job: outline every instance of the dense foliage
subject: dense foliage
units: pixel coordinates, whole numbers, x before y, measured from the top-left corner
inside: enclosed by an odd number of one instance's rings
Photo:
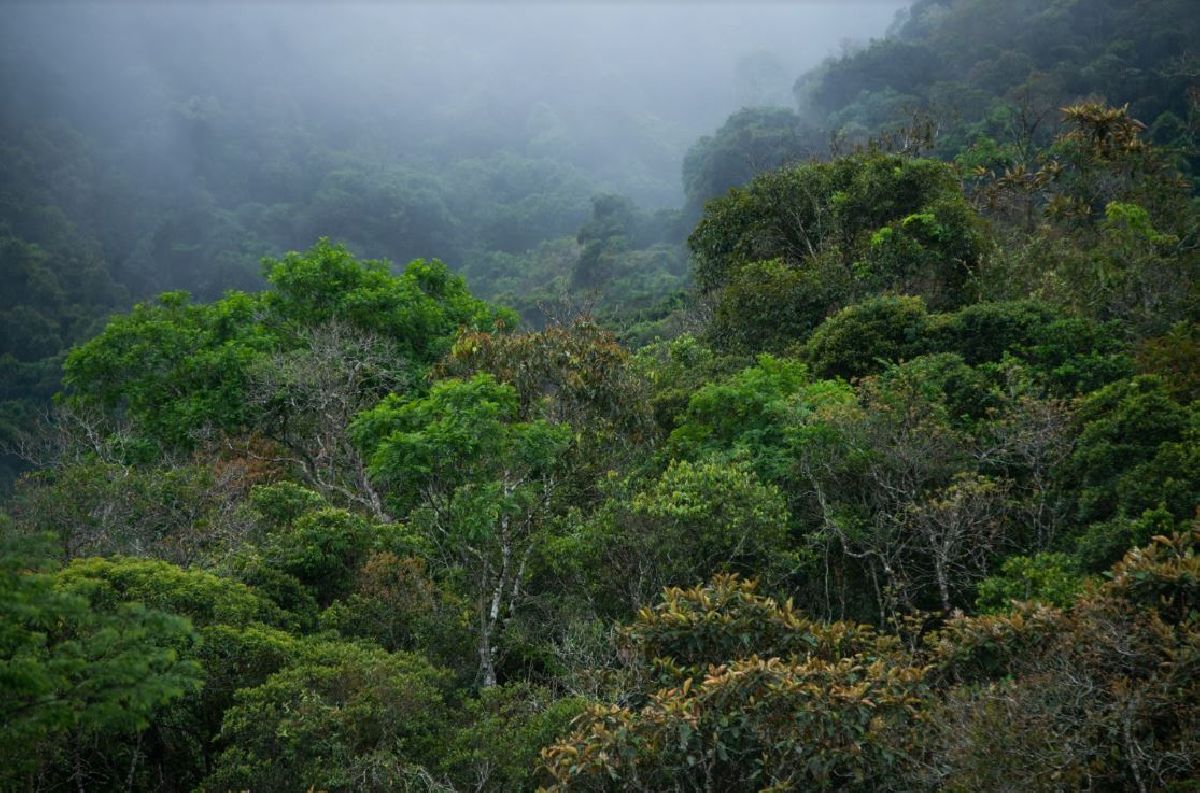
[[[61,389],[43,421],[12,412],[13,451],[26,466],[0,510],[0,790],[507,790],[1193,790],[1200,771],[1200,208],[1191,179],[1200,89],[1182,43],[1194,16],[1176,2],[1020,1],[922,0],[891,35],[801,78],[802,111],[746,109],[695,148],[684,166],[689,205],[681,212],[645,213],[624,197],[599,192],[567,226],[534,233],[512,216],[473,228],[493,245],[464,268],[489,267],[483,298],[436,258],[396,267],[329,240],[264,260],[261,284],[204,271],[231,291],[168,292],[128,307],[131,291],[79,228],[50,211],[12,214],[52,235],[0,218],[19,289],[0,304],[9,407]],[[906,95],[930,112],[951,89],[987,100],[983,116],[958,115],[939,135],[913,127],[823,160],[807,158],[821,131],[806,113],[878,134]],[[346,239],[369,240],[376,202],[422,200],[417,186],[365,189],[384,169],[338,183]],[[997,108],[1033,83],[1063,105],[1054,118],[1022,130]],[[596,310],[559,315],[542,299],[561,287]],[[1178,118],[1174,137],[1136,120],[1144,111]],[[539,180],[539,166],[507,161],[511,176]],[[1037,11],[1040,29],[1017,33],[1015,15]],[[692,215],[687,276],[681,222]],[[549,197],[537,212],[569,205]]]

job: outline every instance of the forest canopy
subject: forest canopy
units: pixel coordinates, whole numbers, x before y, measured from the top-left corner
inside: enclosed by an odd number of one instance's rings
[[[373,791],[1193,790],[1200,767],[1200,157],[1199,15],[1177,0],[919,0],[900,10],[888,32],[801,64],[761,49],[727,60],[721,113],[664,89],[656,65],[631,55],[616,72],[588,64],[567,94],[444,70],[434,88],[399,82],[374,98],[350,89],[374,61],[330,57],[353,26],[334,25],[312,53],[267,68],[295,33],[223,32],[195,8],[126,28],[98,7],[74,9],[115,38],[49,62],[23,45],[0,55],[0,270],[0,434],[6,469],[0,512],[0,790]],[[58,11],[0,10],[48,42],[78,42],[79,28]],[[75,63],[96,54],[93,80],[143,88],[97,114]],[[522,42],[521,19],[457,6],[455,42],[492,24]],[[591,79],[630,93],[616,124],[589,114]],[[594,40],[567,31],[545,57],[566,63]],[[730,37],[791,18],[755,5]],[[256,80],[234,81],[219,59],[249,51]],[[407,31],[404,65],[433,56]],[[325,88],[344,93],[330,113],[312,110]],[[694,81],[717,80],[715,60],[693,62]],[[144,64],[128,57],[131,30],[145,34]],[[392,45],[383,27],[363,36],[363,47]],[[314,82],[293,91],[285,78],[302,71]],[[413,10],[413,31],[441,18]]]

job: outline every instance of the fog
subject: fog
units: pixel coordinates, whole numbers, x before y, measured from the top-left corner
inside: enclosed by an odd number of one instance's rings
[[[603,186],[654,204],[678,203],[678,167],[687,146],[743,104],[791,104],[790,87],[796,76],[842,46],[843,41],[881,35],[901,4],[896,2],[658,3],[414,3],[343,5],[308,3],[161,3],[23,4],[3,6],[6,115],[52,110],[113,143],[180,164],[190,162],[192,142],[164,131],[182,101],[193,103],[192,113],[250,114],[258,123],[298,125],[340,147],[369,147],[393,156],[470,157],[502,149],[572,162],[595,174]]]
[[[882,35],[903,2],[684,3],[519,3],[49,2],[0,4],[0,230],[52,252],[60,263],[84,250],[133,300],[178,287],[208,298],[230,288],[258,288],[260,259],[331,237],[363,255],[403,262],[416,257],[440,257],[467,276],[473,289],[490,296],[515,265],[536,281],[537,264],[499,261],[494,254],[517,255],[553,240],[571,240],[592,212],[591,196],[622,194],[643,211],[683,206],[681,165],[690,146],[743,106],[792,106],[795,78],[850,43]]]

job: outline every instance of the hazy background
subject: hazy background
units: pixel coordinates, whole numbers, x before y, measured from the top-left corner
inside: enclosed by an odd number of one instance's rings
[[[16,433],[61,386],[61,361],[69,347],[95,335],[111,315],[167,290],[187,290],[198,300],[211,300],[229,289],[262,289],[261,260],[331,237],[362,257],[390,259],[397,268],[415,258],[440,258],[465,277],[477,296],[511,305],[535,323],[542,303],[581,288],[601,290],[609,314],[647,311],[687,287],[685,236],[698,215],[697,204],[747,178],[741,146],[725,138],[714,166],[697,169],[718,179],[683,199],[684,156],[742,106],[794,106],[793,83],[802,72],[857,40],[883,35],[902,2],[610,3],[6,2],[0,3],[0,442]],[[788,137],[799,119],[787,110],[768,138]]]
[[[218,125],[249,116],[259,129],[224,130],[226,134],[267,135],[281,127],[301,131],[337,148],[369,149],[380,155],[458,160],[503,150],[566,162],[583,168],[604,189],[627,193],[641,203],[664,206],[680,203],[679,166],[687,147],[742,105],[792,104],[791,88],[796,76],[851,40],[881,35],[903,2],[670,3],[282,3],[22,3],[3,6],[3,90],[6,118],[39,117],[52,110],[124,154],[129,166],[156,169],[160,178],[192,179],[199,143],[177,121],[186,113]]]

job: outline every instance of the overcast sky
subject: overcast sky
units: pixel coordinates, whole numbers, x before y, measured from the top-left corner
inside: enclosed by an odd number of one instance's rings
[[[868,2],[568,2],[410,2],[353,4],[305,2],[48,2],[0,4],[4,19],[0,65],[6,99],[55,104],[78,122],[116,140],[184,95],[221,108],[253,108],[267,113],[294,113],[298,125],[323,124],[358,140],[374,138],[423,152],[443,140],[446,156],[558,134],[571,138],[584,164],[603,169],[606,157],[619,157],[621,148],[662,150],[644,155],[651,169],[676,170],[687,146],[745,103],[791,104],[791,84],[799,74],[842,48],[844,42],[881,36],[904,3],[887,0]],[[23,112],[20,101],[9,101],[6,114]]]

